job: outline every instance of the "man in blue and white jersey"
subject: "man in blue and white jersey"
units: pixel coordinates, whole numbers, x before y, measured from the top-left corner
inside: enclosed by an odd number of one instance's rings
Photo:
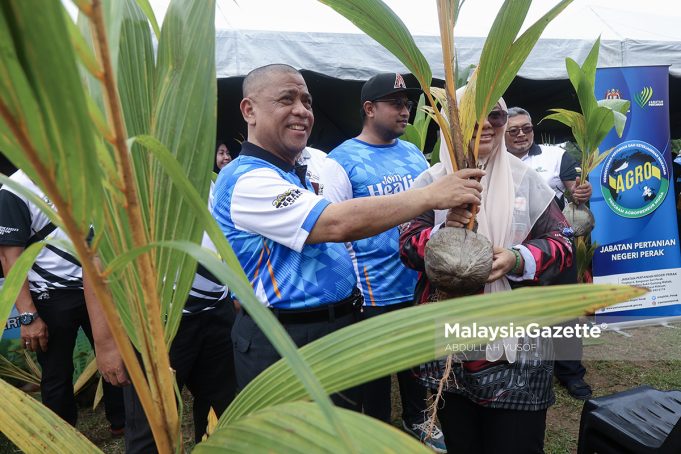
[[[414,99],[422,90],[408,88],[401,74],[383,73],[370,78],[364,85],[361,92],[361,113],[363,124],[362,132],[356,137],[345,141],[329,153],[322,171],[323,196],[332,202],[382,196],[408,191],[416,177],[429,167],[421,151],[414,145],[398,138],[404,133],[414,104]],[[394,227],[374,236],[346,243],[360,290],[365,300],[359,319],[365,319],[413,305],[417,272],[402,265],[399,252],[399,227]],[[397,373],[402,403],[404,427],[420,439],[425,438],[427,416],[426,389],[418,383],[410,370]],[[388,376],[363,385],[358,410],[387,423],[391,422],[391,380]],[[437,452],[445,451],[444,438],[437,428],[428,441]]]
[[[301,74],[289,65],[276,64],[255,69],[246,76],[243,85],[243,99],[240,104],[242,115],[248,126],[248,137],[238,158],[221,171],[216,183],[213,214],[230,243],[259,300],[273,311],[297,345],[301,346],[354,322],[361,302],[352,262],[342,242],[372,236],[400,224],[433,207],[446,208],[479,202],[481,185],[468,179],[485,173],[476,169],[466,170],[442,179],[427,187],[382,197],[367,198],[333,203],[314,193],[303,168],[296,167],[296,159],[305,147],[313,125],[312,98]],[[247,313],[241,311],[236,318],[232,332],[238,388],[242,388],[262,371],[279,359],[279,355]]]

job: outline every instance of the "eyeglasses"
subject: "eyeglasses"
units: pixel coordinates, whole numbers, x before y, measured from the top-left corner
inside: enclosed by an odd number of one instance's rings
[[[405,106],[410,112],[415,105],[414,101],[406,99],[396,98],[387,98],[385,99],[381,99],[373,100],[374,103],[379,102],[384,102],[388,103],[393,107],[401,111]]]
[[[500,110],[492,110],[488,115],[487,119],[491,125],[496,128],[503,126],[507,123],[508,115],[506,111]]]
[[[510,128],[506,131],[509,135],[514,137],[518,135],[521,131],[526,135],[532,132],[533,132],[533,126],[531,125],[525,125],[521,127],[514,127]]]

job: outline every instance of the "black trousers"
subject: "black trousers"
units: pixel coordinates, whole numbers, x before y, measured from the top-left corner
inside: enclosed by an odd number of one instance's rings
[[[442,397],[444,401],[437,413],[445,440],[445,444],[449,447],[455,447],[454,452],[464,454],[535,454],[544,452],[544,437],[546,425],[546,410],[534,411],[506,410],[483,407],[458,394],[444,392]]]
[[[169,353],[171,367],[176,370],[176,380],[180,390],[185,384],[194,397],[193,411],[195,442],[200,441],[206,430],[208,414],[211,406],[219,417],[233,400],[235,393],[235,382],[233,356],[230,333],[234,318],[234,306],[225,299],[216,308],[194,314],[183,315],[178,331],[172,343]],[[157,453],[152,433],[137,394],[132,385],[124,388],[126,419],[125,441],[126,453]]]
[[[586,370],[581,362],[583,354],[583,343],[582,338],[573,337],[571,338],[559,338],[553,340],[554,348],[556,359],[554,363],[554,375],[564,386],[572,381],[582,379],[586,375]],[[572,266],[566,269],[558,276],[554,282],[555,285],[577,283],[577,271],[575,249],[573,245],[573,262]],[[572,320],[561,325],[564,326],[574,326],[579,320]]]
[[[258,375],[281,358],[266,336],[249,315],[242,309],[237,315],[232,334],[237,382],[237,389],[241,390]],[[300,347],[355,322],[357,318],[356,311],[334,319],[333,321],[323,321],[307,323],[283,323],[284,327],[297,346]],[[353,388],[330,396],[337,406],[354,409],[357,403],[359,388]]]
[[[556,358],[554,365],[554,374],[561,384],[566,386],[573,381],[583,379],[586,373],[586,369],[582,364],[581,360],[583,353],[583,341],[581,337],[566,338],[553,339]],[[574,320],[570,323],[566,323],[565,326],[574,326],[578,321]],[[571,358],[569,359],[560,359],[562,358]]]
[[[421,423],[426,420],[426,388],[420,384],[410,370],[397,372],[400,396],[402,404],[402,418],[407,425]],[[387,423],[391,423],[391,377],[387,376],[361,385],[361,397],[356,410],[383,421]],[[363,320],[406,307],[412,306],[414,302],[410,302],[386,306],[364,306],[359,319]]]
[[[93,341],[91,327],[82,290],[54,290],[39,295],[49,295],[38,299],[38,294],[32,294],[33,301],[40,316],[48,327],[48,347],[46,352],[37,351],[37,358],[42,370],[41,387],[41,397],[44,404],[67,422],[75,426],[78,412],[74,396],[73,379],[74,368],[73,361],[73,353],[79,328],[81,327],[93,346]],[[122,390],[105,382],[103,386],[105,411],[106,416],[112,428],[117,429],[124,427],[125,417],[123,403]]]

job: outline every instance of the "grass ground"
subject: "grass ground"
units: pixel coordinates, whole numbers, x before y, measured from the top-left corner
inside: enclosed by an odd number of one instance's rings
[[[627,337],[614,332],[606,332],[598,341],[585,344],[585,365],[588,371],[586,379],[593,387],[595,396],[606,395],[645,384],[661,389],[681,389],[681,324],[674,327],[651,326],[632,329],[627,331],[631,336]],[[556,404],[549,409],[548,415],[545,450],[547,454],[572,453],[576,451],[580,415],[583,402],[571,398],[562,387],[556,386]],[[80,410],[78,428],[107,454],[124,454],[123,438],[112,438],[101,407],[95,410],[85,409]],[[191,418],[191,396],[185,391],[183,395],[185,407],[182,428],[186,450],[190,451],[193,446],[193,424]],[[20,452],[0,434],[0,454]],[[400,414],[399,402],[395,401],[393,411],[395,418]]]

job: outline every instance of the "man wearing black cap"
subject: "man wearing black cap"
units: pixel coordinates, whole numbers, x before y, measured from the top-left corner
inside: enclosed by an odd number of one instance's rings
[[[363,128],[358,136],[342,143],[329,154],[322,171],[323,194],[329,201],[336,202],[400,193],[408,190],[416,177],[428,168],[428,164],[420,150],[412,144],[398,139],[404,132],[417,96],[422,90],[408,88],[401,74],[385,73],[374,76],[364,84],[361,93]],[[399,227],[394,227],[375,236],[346,243],[364,302],[360,320],[414,305],[413,297],[418,273],[403,266],[399,256]],[[403,412],[403,424],[406,429],[420,439],[426,438],[426,392],[409,371],[402,371],[398,376]],[[391,416],[391,387],[390,376],[363,385],[361,400],[358,405],[366,414],[389,423]],[[426,442],[438,452],[445,452],[444,440],[438,428]]]

